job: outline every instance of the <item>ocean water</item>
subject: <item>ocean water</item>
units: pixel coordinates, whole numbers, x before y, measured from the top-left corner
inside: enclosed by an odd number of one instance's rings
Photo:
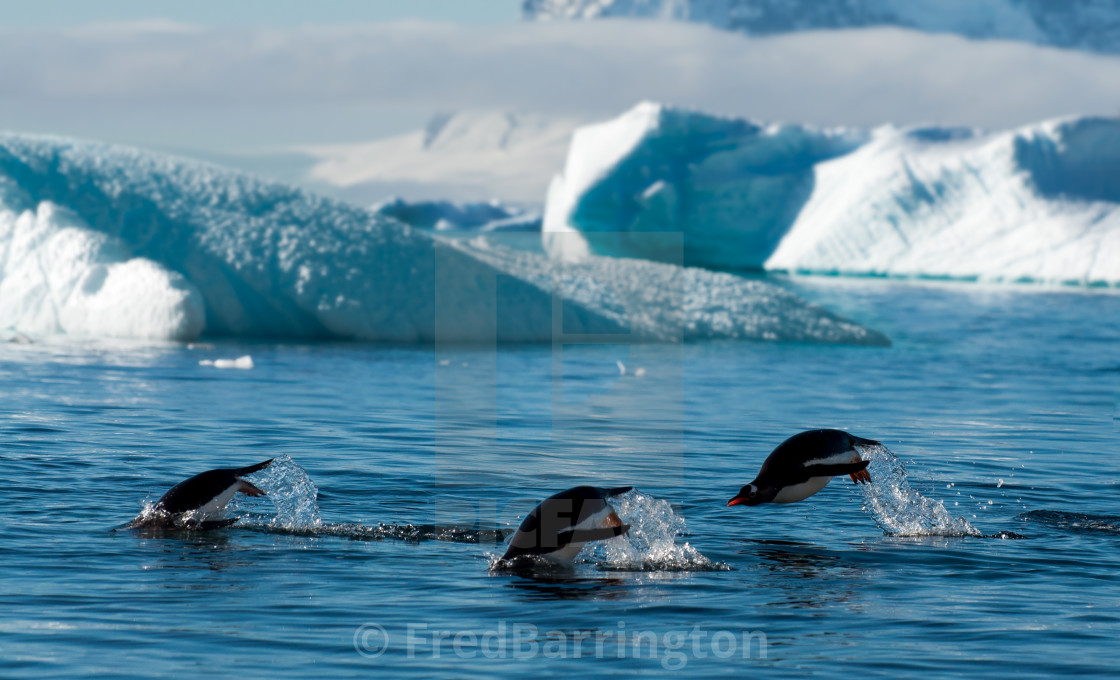
[[[1038,288],[794,279],[784,285],[891,336],[892,347],[716,342],[690,344],[400,348],[355,344],[273,344],[215,340],[196,346],[54,339],[0,348],[0,675],[15,677],[506,677],[595,675],[823,677],[941,675],[988,677],[1114,676],[1120,668],[1120,351],[1120,295]],[[503,538],[542,497],[580,483],[637,487],[616,503],[632,535],[590,548],[571,570],[510,574],[489,569]],[[801,429],[838,427],[884,443],[868,451],[874,484],[865,490],[840,477],[807,501],[786,506],[724,507],[775,445]],[[272,498],[239,499],[231,509],[240,525],[212,532],[144,533],[120,528],[175,483],[207,468],[246,465],[279,456],[260,481]],[[251,370],[199,364],[251,355]]]

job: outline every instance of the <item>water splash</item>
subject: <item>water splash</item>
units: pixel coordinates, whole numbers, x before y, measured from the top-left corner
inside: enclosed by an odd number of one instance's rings
[[[715,562],[704,556],[687,542],[677,544],[677,538],[687,533],[685,518],[674,511],[669,503],[635,490],[610,500],[623,522],[631,526],[629,533],[613,539],[592,544],[585,550],[585,555],[606,570],[635,571],[720,571],[731,569],[727,564]]]
[[[888,536],[982,536],[981,532],[963,518],[954,518],[941,502],[924,496],[909,485],[907,473],[903,462],[884,445],[859,447],[870,462],[868,469],[873,482],[861,485],[865,499],[864,509],[871,513],[876,523]]]
[[[321,522],[314,525],[298,526],[270,525],[256,528],[269,533],[315,537],[335,537],[363,541],[395,540],[412,543],[431,541],[498,545],[513,532],[509,529],[484,529],[476,527],[456,525],[413,524],[379,523],[375,525],[366,525],[358,523],[338,523],[326,524]]]
[[[277,514],[268,522],[269,526],[290,529],[303,529],[319,527],[322,523],[317,502],[317,487],[303,467],[296,463],[285,453],[273,458],[273,463],[263,470],[246,477],[254,484],[266,492],[268,498],[276,505]]]

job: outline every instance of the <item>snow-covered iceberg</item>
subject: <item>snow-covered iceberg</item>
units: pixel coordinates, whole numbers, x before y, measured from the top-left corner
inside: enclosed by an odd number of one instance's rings
[[[777,285],[724,273],[647,261],[588,256],[579,262],[564,262],[521,250],[503,247],[481,237],[470,241],[455,242],[455,246],[507,273],[556,292],[563,305],[576,304],[614,322],[621,332],[637,339],[667,342],[718,338],[881,345],[888,345],[890,339],[808,303]],[[572,331],[558,328],[557,340],[573,336]]]
[[[16,213],[0,208],[0,323],[32,335],[63,333],[79,335],[189,340],[201,333],[205,320],[203,299],[199,291],[182,276],[144,257],[133,257],[120,240],[91,229],[77,214],[49,202],[40,202],[36,209]]]
[[[679,257],[679,232],[684,232],[684,263],[719,268],[759,268],[789,229],[814,189],[814,169],[817,162],[850,152],[866,140],[862,133],[787,125],[762,126],[742,119],[724,118],[644,102],[612,121],[577,129],[562,174],[553,179],[548,194],[543,225],[546,249],[569,260],[586,253],[668,260]],[[573,234],[582,234],[586,247]]]
[[[1048,122],[996,134],[957,128],[880,128],[873,131],[819,130],[798,126],[767,126],[646,103],[609,122],[577,130],[563,173],[554,179],[545,210],[544,243],[550,252],[572,259],[588,253],[659,259],[663,240],[684,237],[684,264],[718,268],[972,280],[1057,282],[1080,285],[1120,285],[1120,119],[1082,117]]]
[[[536,256],[444,240],[368,210],[210,165],[127,148],[55,138],[0,134],[0,327],[31,335],[53,333],[189,340],[204,330],[211,335],[315,339],[350,338],[391,342],[548,342],[559,336],[590,334],[646,340],[737,337],[881,345],[886,339],[777,288],[704,271],[616,259],[569,270]]]

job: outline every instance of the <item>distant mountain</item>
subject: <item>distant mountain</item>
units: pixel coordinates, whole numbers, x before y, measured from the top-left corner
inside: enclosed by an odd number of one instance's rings
[[[837,29],[889,25],[936,33],[952,33],[979,39],[1002,39],[1103,53],[1120,54],[1120,0],[523,0],[523,16],[530,20],[569,19],[591,19],[613,17],[657,18],[705,23],[724,29],[759,35],[818,29]]]
[[[478,111],[435,115],[422,130],[368,143],[305,147],[294,150],[311,156],[313,163],[302,179],[305,183],[335,188],[334,193],[355,202],[370,203],[398,195],[414,200],[448,199],[458,201],[479,201],[494,198],[496,189],[500,186],[501,198],[506,201],[539,203],[544,200],[549,179],[563,163],[571,133],[582,121],[516,114],[502,111]]]

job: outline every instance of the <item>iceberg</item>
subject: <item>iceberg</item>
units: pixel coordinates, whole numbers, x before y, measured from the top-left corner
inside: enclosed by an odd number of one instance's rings
[[[546,250],[568,260],[586,253],[666,260],[676,256],[674,232],[684,232],[684,263],[707,267],[760,269],[768,255],[789,229],[814,188],[814,164],[849,152],[865,141],[864,134],[791,125],[761,125],[741,119],[725,118],[643,102],[612,121],[576,130],[563,171],[549,186],[543,227]],[[667,234],[671,243],[663,243],[658,234]]]
[[[705,271],[637,261],[598,260],[569,269],[546,258],[479,243],[446,240],[363,208],[208,164],[127,148],[51,137],[5,134],[0,135],[0,327],[28,335],[60,333],[189,341],[205,331],[207,335],[293,339],[353,339],[398,343],[552,342],[558,338],[593,336],[622,341],[673,341],[698,338],[746,338],[870,344],[885,344],[884,336],[833,315],[775,286]]]
[[[577,130],[563,172],[552,181],[545,210],[543,242],[548,252],[572,260],[591,254],[662,259],[663,239],[684,236],[684,264],[719,269],[973,280],[1052,282],[1087,286],[1120,285],[1120,119],[1076,117],[993,133],[951,127],[879,128],[872,131],[767,125],[644,103],[611,121]]]
[[[77,335],[186,340],[196,337],[204,329],[204,308],[202,294],[182,276],[144,257],[133,257],[119,240],[93,230],[74,213],[44,200],[34,211],[0,211],[0,322],[30,335],[72,334]]]
[[[730,274],[643,260],[589,257],[577,262],[565,262],[517,249],[505,247],[480,237],[469,241],[456,241],[455,246],[507,273],[555,290],[565,304],[576,303],[617,324],[619,332],[638,340],[672,342],[721,338],[795,342],[835,343],[880,346],[891,344],[888,338],[806,302],[788,290],[767,282],[747,279]],[[562,327],[555,339],[561,342],[576,335]]]
[[[936,128],[903,130],[880,129],[872,142],[847,157],[819,165],[818,188],[787,235],[766,262],[766,269],[798,272],[1021,282],[1045,282],[1089,286],[1120,286],[1120,119],[1074,118],[993,134]]]

